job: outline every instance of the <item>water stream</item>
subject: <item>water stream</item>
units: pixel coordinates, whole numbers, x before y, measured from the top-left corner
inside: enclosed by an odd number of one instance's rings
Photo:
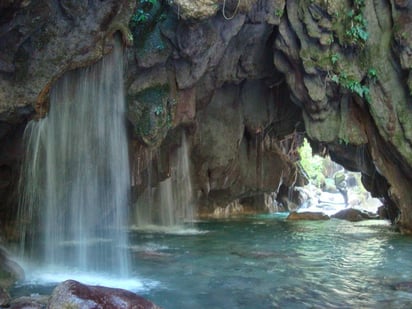
[[[136,208],[136,224],[134,228],[141,229],[159,230],[172,229],[183,227],[187,223],[193,222],[195,215],[195,206],[193,202],[193,192],[191,182],[189,152],[186,134],[182,131],[180,146],[171,158],[171,166],[170,177],[160,182],[156,188],[148,187],[137,203]],[[149,179],[153,168],[150,161],[148,165],[149,175]]]
[[[19,211],[23,236],[22,243],[23,255],[38,267],[46,266],[50,269],[66,268],[78,271],[97,272],[101,271],[122,276],[128,274],[127,235],[125,230],[130,186],[123,83],[123,56],[121,46],[118,42],[113,53],[107,56],[100,62],[86,69],[80,69],[65,74],[52,89],[50,99],[50,111],[46,118],[29,123],[25,132],[25,141],[27,149],[21,177],[22,197]]]

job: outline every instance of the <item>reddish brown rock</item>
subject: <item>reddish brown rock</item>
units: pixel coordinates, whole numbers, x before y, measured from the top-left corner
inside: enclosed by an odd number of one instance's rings
[[[99,286],[89,286],[73,280],[67,280],[56,287],[51,296],[48,307],[50,309],[73,308],[90,309],[117,308],[130,309],[134,308],[141,309],[161,309],[158,306],[136,294],[126,290]]]
[[[352,208],[348,208],[340,211],[333,215],[332,218],[335,218],[349,221],[354,222],[371,219],[376,219],[378,215],[374,215],[357,209]]]
[[[329,216],[321,212],[291,212],[287,218],[287,220],[329,220],[330,218]]]

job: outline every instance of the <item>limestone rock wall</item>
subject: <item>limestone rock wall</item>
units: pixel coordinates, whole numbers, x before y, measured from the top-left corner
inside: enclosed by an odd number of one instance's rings
[[[401,228],[409,231],[411,227],[412,146],[411,141],[412,132],[411,43],[410,36],[406,33],[411,29],[412,3],[405,1],[287,1],[286,14],[279,27],[279,35],[276,40],[274,60],[277,68],[284,72],[295,103],[302,106],[306,132],[312,142],[318,144],[320,152],[329,152],[335,160],[362,172],[365,186],[378,196],[384,196],[398,206],[399,217],[395,218],[395,210],[393,219],[398,220]]]
[[[291,102],[285,79],[273,65],[273,44],[285,3],[281,1],[247,1],[237,8],[237,1],[227,1],[224,11],[234,17],[229,19],[222,12],[223,4],[211,1],[186,2],[177,0],[174,5],[164,10],[167,17],[149,27],[143,42],[135,37],[136,48],[129,51],[130,67],[135,67],[128,77],[129,117],[137,143],[133,157],[133,177],[137,192],[141,192],[149,185],[155,186],[157,182],[171,175],[170,155],[180,143],[179,134],[184,129],[189,137],[194,191],[202,214],[213,213],[217,207],[224,207],[240,199],[254,196],[263,198],[265,194],[276,192],[281,185],[291,186],[300,179],[300,174],[293,161],[296,157],[294,152],[298,144],[280,144],[288,134],[303,134],[303,122],[300,108]],[[184,10],[186,6],[196,6],[197,10]],[[263,202],[255,208],[267,209]],[[152,149],[161,149],[157,153]]]
[[[328,1],[320,0],[258,0],[240,1],[236,0],[112,1],[89,1],[85,4],[67,0],[44,0],[40,1],[10,1],[0,4],[0,174],[1,216],[16,204],[16,187],[21,151],[21,135],[28,118],[44,116],[48,111],[48,91],[55,80],[68,70],[91,64],[110,52],[113,33],[119,30],[125,43],[127,62],[126,81],[133,187],[136,196],[170,175],[173,165],[171,158],[179,144],[183,129],[188,136],[195,195],[202,211],[209,213],[220,207],[247,200],[262,201],[266,195],[302,182],[295,164],[297,147],[305,133],[318,153],[327,154],[350,169],[362,171],[364,184],[374,195],[386,198],[392,219],[406,232],[412,231],[412,119],[411,26],[411,1],[379,0]]]

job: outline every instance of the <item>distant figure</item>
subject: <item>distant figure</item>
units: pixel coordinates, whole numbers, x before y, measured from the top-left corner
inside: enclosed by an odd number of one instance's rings
[[[348,205],[348,196],[347,187],[345,170],[342,168],[341,170],[337,171],[334,175],[334,179],[335,185],[338,190],[342,195],[344,199],[345,206],[347,207]]]

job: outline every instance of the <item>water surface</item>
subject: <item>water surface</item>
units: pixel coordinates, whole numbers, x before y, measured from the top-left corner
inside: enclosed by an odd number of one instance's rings
[[[412,303],[412,293],[393,289],[396,283],[412,280],[412,238],[393,232],[386,221],[366,221],[354,223],[339,220],[290,222],[285,220],[285,215],[277,214],[227,220],[218,220],[199,222],[186,231],[177,229],[156,231],[152,228],[147,230],[141,229],[130,231],[130,249],[132,260],[132,275],[140,284],[127,287],[165,308],[334,308],[410,308]],[[22,293],[24,285],[14,292]],[[40,287],[31,285],[31,291]]]

